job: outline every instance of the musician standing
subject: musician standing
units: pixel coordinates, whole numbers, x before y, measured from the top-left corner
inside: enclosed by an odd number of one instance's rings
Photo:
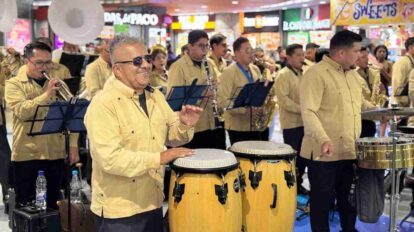
[[[393,102],[397,103],[400,106],[407,107],[411,104],[408,98],[408,89],[409,75],[412,69],[414,69],[414,37],[411,37],[406,40],[405,45],[406,51],[406,55],[401,57],[393,66],[392,77],[392,90]]]
[[[164,165],[179,157],[183,157],[193,154],[192,150],[184,148],[177,148],[165,150],[164,145],[176,146],[188,142],[193,136],[194,126],[199,118],[202,109],[192,106],[185,106],[178,114],[172,111],[161,92],[148,86],[152,59],[143,43],[136,38],[124,36],[116,36],[110,46],[110,52],[113,74],[107,82],[103,90],[93,98],[85,116],[85,124],[89,135],[91,151],[93,157],[92,200],[91,209],[95,216],[100,231],[109,231],[162,232],[162,212]]]
[[[7,104],[12,113],[13,133],[12,159],[14,172],[14,182],[16,194],[16,204],[25,204],[35,199],[35,184],[39,169],[43,170],[47,181],[47,206],[53,208],[57,208],[58,195],[62,177],[64,172],[65,144],[65,140],[63,135],[57,134],[34,136],[27,135],[32,124],[26,120],[32,119],[38,106],[49,104],[55,101],[56,92],[59,88],[59,79],[53,77],[49,82],[42,74],[43,71],[48,72],[53,64],[51,58],[51,50],[49,46],[43,43],[33,42],[26,45],[24,52],[26,68],[26,72],[21,72],[15,77],[6,82],[5,95]],[[69,159],[71,164],[79,160],[77,145],[78,136],[71,133],[70,140]],[[37,113],[38,117],[47,116],[47,108],[39,109]],[[40,131],[40,126],[38,123],[36,127]]]
[[[190,86],[194,79],[198,79],[197,82],[198,85],[204,85],[208,83],[206,69],[204,59],[206,59],[209,46],[209,41],[207,33],[201,30],[192,30],[188,36],[188,54],[183,55],[179,60],[173,63],[169,71],[169,79],[167,92],[170,92],[172,87],[177,86]],[[185,145],[190,148],[209,148],[226,149],[225,140],[225,133],[224,128],[218,128],[222,125],[216,125],[212,103],[213,94],[210,94],[210,98],[208,101],[199,121],[196,126],[193,140],[189,144]],[[212,86],[215,90],[217,87],[217,78],[210,64],[208,68]]]
[[[153,64],[150,77],[150,84],[151,86],[159,89],[165,94],[167,89],[168,81],[168,74],[166,69],[167,59],[167,49],[161,45],[156,45],[151,48],[151,55],[153,60]]]
[[[301,156],[307,160],[309,179],[311,188],[310,195],[310,218],[312,231],[329,231],[329,208],[332,202],[334,191],[336,194],[337,204],[339,211],[342,231],[355,231],[356,211],[347,200],[354,175],[353,166],[356,162],[355,141],[359,136],[361,131],[361,108],[365,109],[373,106],[363,99],[358,73],[351,69],[360,55],[362,37],[350,31],[345,30],[336,33],[330,41],[330,54],[324,56],[322,61],[312,66],[304,75],[300,85],[300,98],[301,110],[305,133],[301,150]]]
[[[109,41],[105,40],[100,40],[99,48],[100,52],[100,56],[94,61],[87,66],[85,72],[85,77],[86,88],[91,98],[93,98],[97,93],[103,89],[104,85],[111,75],[112,71],[110,66],[109,45]]]
[[[308,43],[305,48],[305,57],[304,64],[305,62],[305,67],[308,68],[311,66],[315,64],[316,60],[315,61],[315,56],[316,52],[320,46],[314,43]]]
[[[232,44],[236,62],[232,64],[227,68],[224,71],[219,78],[220,82],[218,90],[218,101],[220,108],[226,108],[230,106],[231,98],[235,98],[237,89],[240,89],[247,84],[255,82],[261,78],[260,71],[258,67],[252,64],[253,60],[253,50],[248,39],[244,37],[240,37]],[[252,127],[252,116],[257,113],[256,109],[246,108],[237,108],[224,111],[225,128],[228,132],[231,144],[241,141],[254,140],[266,140],[266,138],[262,138],[262,133],[259,131],[255,131]]]
[[[287,66],[285,67],[279,72],[275,82],[275,92],[278,100],[280,117],[279,117],[283,135],[284,143],[289,144],[297,153],[296,166],[298,171],[297,176],[298,193],[305,194],[309,192],[302,186],[303,180],[303,176],[306,167],[305,160],[300,155],[302,141],[304,134],[304,130],[300,106],[299,88],[302,77],[302,69],[304,58],[303,46],[299,44],[291,44],[286,48],[287,60]]]
[[[356,63],[357,67],[356,70],[360,76],[360,80],[362,87],[363,92],[362,93],[364,98],[372,104],[383,108],[386,101],[386,96],[381,82],[380,71],[368,66],[368,49],[365,47],[361,47],[360,55]],[[360,137],[375,137],[376,131],[376,125],[374,121],[366,119],[362,119],[362,132]]]
[[[208,61],[209,61],[215,73],[215,76],[218,77],[224,70],[227,66],[227,63],[224,57],[226,54],[228,45],[226,41],[227,39],[224,35],[220,34],[214,34],[210,39],[210,43],[211,53],[208,57]]]
[[[276,65],[270,65],[270,64],[267,60],[264,50],[261,48],[255,48],[254,51],[254,60],[253,62],[259,69],[263,78],[266,80],[270,81],[274,81],[274,77],[276,73]]]

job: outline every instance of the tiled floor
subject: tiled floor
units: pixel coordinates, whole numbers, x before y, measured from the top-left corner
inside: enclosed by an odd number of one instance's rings
[[[390,201],[386,200],[386,204],[384,212],[384,216],[380,219],[378,223],[374,224],[367,224],[359,222],[357,224],[357,229],[361,232],[373,232],[371,231],[380,232],[387,231],[388,220],[387,216],[389,213],[389,202]],[[401,219],[409,212],[409,204],[411,201],[411,193],[409,189],[405,189],[401,196],[401,200],[398,214],[398,218]],[[8,226],[8,216],[3,213],[4,209],[3,203],[0,200],[0,232],[7,232],[11,231]],[[295,232],[306,232],[310,231],[309,221],[309,217],[307,217],[302,220],[295,223]],[[272,128],[271,141],[283,142],[283,139],[281,135],[281,132],[277,124],[273,123]],[[331,222],[331,231],[340,231],[338,216],[336,214]],[[403,232],[414,231],[414,226],[410,224],[406,223],[400,231]],[[304,187],[310,187],[305,174],[305,176]],[[7,114],[8,122],[11,122],[9,114]],[[414,222],[414,218],[410,218],[410,221]],[[11,141],[11,134],[9,137],[9,141]],[[277,122],[277,118],[275,118],[274,122]],[[1,189],[0,190],[0,196],[2,196]],[[10,128],[8,128],[10,134]],[[10,126],[10,124],[7,125]]]

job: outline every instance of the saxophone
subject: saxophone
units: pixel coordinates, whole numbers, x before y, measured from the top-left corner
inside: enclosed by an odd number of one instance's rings
[[[205,70],[206,74],[207,84],[209,86],[209,90],[212,92],[211,105],[212,105],[213,113],[215,121],[215,128],[220,128],[222,127],[221,125],[223,121],[224,123],[224,119],[221,114],[218,107],[217,96],[217,90],[215,86],[213,84],[211,74],[209,69],[208,62],[208,61],[206,57],[203,59],[203,63]]]
[[[276,97],[274,93],[271,89],[262,107],[259,108],[257,112],[252,115],[251,126],[252,131],[263,131],[268,127],[269,127],[273,119],[275,113],[277,109],[277,104]],[[266,85],[270,83],[267,79],[266,81],[263,76],[260,77],[261,81]]]
[[[376,106],[382,108],[386,107],[387,101],[388,101],[388,97],[383,93],[381,91],[382,82],[380,80],[380,73],[379,68],[376,67],[376,66],[372,66],[368,69],[375,75],[375,82],[373,88],[372,87],[371,102]]]

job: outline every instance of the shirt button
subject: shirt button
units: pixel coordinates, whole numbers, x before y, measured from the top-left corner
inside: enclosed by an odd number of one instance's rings
[[[135,179],[133,179],[132,182],[135,182]]]
[[[155,140],[155,137],[153,137],[153,140]]]
[[[101,194],[100,193],[101,197],[102,197],[105,195]]]

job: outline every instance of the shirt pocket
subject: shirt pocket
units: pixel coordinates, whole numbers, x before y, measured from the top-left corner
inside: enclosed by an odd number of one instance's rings
[[[144,138],[139,138],[138,134],[139,134],[143,133],[140,131],[145,130],[145,127],[141,125],[142,126],[136,125],[126,125],[120,127],[121,141],[121,146],[122,146],[127,149],[136,149],[136,148],[139,142],[140,144]]]
[[[162,112],[161,109],[155,107],[152,115],[151,118],[151,132],[154,138],[161,138],[163,143],[166,141],[168,134],[168,118],[166,117],[166,113]]]

